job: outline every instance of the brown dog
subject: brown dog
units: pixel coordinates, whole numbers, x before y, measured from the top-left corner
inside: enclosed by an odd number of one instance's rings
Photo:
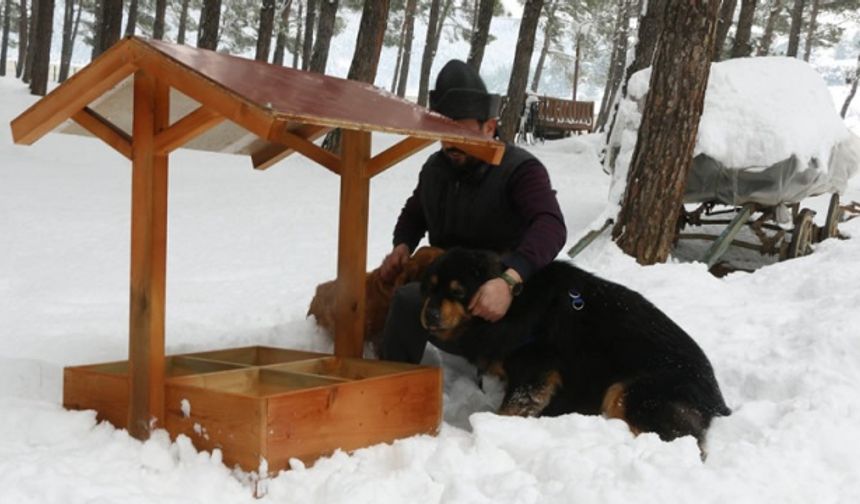
[[[374,352],[378,354],[378,348],[391,300],[395,290],[406,283],[420,280],[427,266],[435,259],[444,252],[441,248],[429,247],[420,247],[408,260],[401,271],[391,283],[384,282],[380,274],[379,268],[375,269],[367,274],[365,286],[366,290],[366,303],[365,336],[366,340],[371,342]],[[313,298],[309,306],[307,314],[315,317],[317,324],[333,338],[335,325],[337,281],[333,280],[318,285]]]

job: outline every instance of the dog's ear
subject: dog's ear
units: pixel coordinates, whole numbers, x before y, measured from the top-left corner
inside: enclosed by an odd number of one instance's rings
[[[501,261],[499,256],[495,252],[484,250],[471,250],[469,254],[470,263],[472,268],[471,272],[475,278],[484,281],[488,280],[498,275],[501,271]]]

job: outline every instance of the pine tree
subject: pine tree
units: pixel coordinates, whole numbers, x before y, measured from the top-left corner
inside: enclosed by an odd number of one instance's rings
[[[545,19],[544,30],[544,37],[541,50],[535,70],[530,90],[536,93],[538,89],[544,66],[551,44],[556,37],[558,32],[558,25],[557,10],[558,0],[550,0],[550,3],[546,5],[543,11]]]
[[[606,126],[620,86],[624,79],[629,32],[629,23],[631,4],[630,0],[618,0],[616,11],[617,15],[615,34],[613,40],[613,47],[609,70],[604,88],[604,92],[596,124],[596,128],[602,131]]]
[[[122,32],[123,0],[100,0],[98,7],[97,21],[95,25],[95,44],[93,50],[93,59],[100,55],[118,41]]]
[[[199,29],[198,34],[197,47],[205,49],[216,50],[218,45],[220,35],[219,31],[221,12],[221,0],[203,0],[203,7],[200,13]]]
[[[0,76],[5,76],[8,57],[9,37],[11,26],[11,0],[4,0],[3,14],[2,37],[0,37]]]
[[[426,107],[428,98],[430,73],[438,44],[436,25],[440,23],[441,0],[431,0],[431,4],[430,8],[425,41],[425,45],[422,57],[421,68],[419,78],[419,83],[418,104]]]
[[[126,37],[133,36],[136,32],[138,12],[138,0],[130,0],[126,27],[124,36]]]
[[[626,83],[633,74],[651,65],[657,45],[659,36],[664,28],[664,20],[666,0],[652,0],[648,2],[646,11],[640,20],[638,30],[638,38],[636,46],[634,59],[626,70],[625,87],[625,95],[626,93]]]
[[[398,81],[395,92],[399,96],[404,98],[408,81],[414,34],[414,26],[417,4],[417,0],[408,0],[405,10],[405,19],[404,42],[398,75]]]
[[[53,30],[54,0],[36,0],[38,5],[35,16],[36,22],[34,26],[34,32],[38,34],[34,39],[34,44],[32,50],[33,55],[30,88],[31,94],[42,96],[46,95],[50,64],[50,53]]]
[[[650,86],[627,179],[627,184],[617,221],[613,229],[613,238],[621,249],[642,264],[662,263],[667,259],[676,234],[676,229],[704,102],[715,38],[715,28],[719,0],[668,0],[665,15],[665,25],[652,67]]]
[[[281,10],[280,16],[280,20],[278,24],[278,33],[276,39],[275,49],[273,54],[272,63],[278,65],[283,66],[284,62],[285,51],[289,29],[290,10],[292,4],[292,0],[285,0],[284,5]]]
[[[527,0],[524,6],[514,58],[512,70],[507,91],[507,104],[502,112],[501,123],[498,129],[499,138],[507,142],[513,142],[525,102],[525,95],[528,79],[531,59],[538,23],[543,5],[543,0]]]
[[[178,24],[177,43],[180,44],[185,44],[185,39],[186,35],[187,25],[189,21],[189,4],[190,0],[182,0]]]
[[[773,40],[777,21],[782,8],[782,0],[772,0],[765,25],[764,31],[760,40],[760,44],[756,54],[759,56],[765,56],[769,54]]]
[[[793,57],[797,57],[798,53],[803,20],[803,13],[805,6],[805,0],[795,0],[791,14],[791,23],[789,33],[789,38],[786,56]]]
[[[495,7],[496,0],[479,0],[479,6],[470,40],[470,50],[467,63],[478,71],[480,71],[485,50],[489,40],[489,31]]]
[[[811,55],[811,51],[815,41],[815,35],[817,27],[817,21],[820,3],[819,0],[812,0],[812,5],[809,22],[804,53],[804,61],[809,61]]]
[[[722,0],[720,11],[717,23],[716,34],[712,59],[714,61],[721,61],[723,50],[733,19],[737,4],[737,0]]]
[[[297,34],[294,40],[293,49],[293,55],[292,68],[298,68],[300,49],[302,45],[303,34],[302,29],[303,25],[301,21],[303,18],[303,4],[301,0],[298,0],[297,24]]]
[[[324,74],[326,69],[327,62],[329,54],[330,43],[335,31],[335,23],[337,16],[338,4],[338,0],[322,0],[320,8],[319,17],[316,36],[310,63],[308,67],[310,71]]]
[[[389,0],[365,0],[354,53],[347,78],[372,84],[375,79],[389,12]]]
[[[165,19],[167,3],[166,0],[155,0],[155,14],[152,35],[154,39],[161,40],[164,38],[165,30]]]
[[[28,15],[27,0],[19,0],[18,33],[18,59],[16,67],[16,77],[20,78],[23,74],[27,54],[29,35],[29,22]]]
[[[24,83],[29,83],[31,79],[35,50],[35,40],[37,37],[36,25],[38,21],[38,10],[40,5],[38,0],[31,0],[31,10],[28,29],[28,49],[26,58],[24,62],[24,70],[21,78]]]
[[[746,57],[752,54],[751,36],[752,28],[754,21],[757,0],[741,0],[741,7],[736,30],[735,39],[731,53],[732,58]]]
[[[309,67],[312,54],[314,35],[314,29],[316,18],[316,7],[319,0],[307,0],[306,7],[304,34],[302,49],[302,70],[307,70]]]
[[[64,82],[68,77],[70,69],[71,58],[83,8],[83,6],[80,2],[76,10],[74,0],[65,0],[64,16],[60,66],[58,80],[60,82]]]
[[[275,0],[262,0],[262,4],[260,10],[260,19],[258,31],[258,36],[256,49],[255,59],[259,61],[268,61],[274,26],[275,10]]]

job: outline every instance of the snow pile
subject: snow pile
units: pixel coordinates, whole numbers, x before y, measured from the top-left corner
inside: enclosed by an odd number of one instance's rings
[[[805,62],[793,58],[777,57],[735,59],[712,64],[694,154],[695,160],[688,180],[686,202],[714,201],[732,205],[739,205],[750,201],[769,206],[800,201],[805,198],[827,192],[843,192],[847,180],[857,172],[860,155],[860,138],[850,132],[836,111],[831,94],[820,75]],[[630,79],[627,98],[620,101],[615,129],[610,139],[607,166],[614,174],[612,201],[620,201],[637,140],[638,131],[652,73],[649,67],[633,75]]]

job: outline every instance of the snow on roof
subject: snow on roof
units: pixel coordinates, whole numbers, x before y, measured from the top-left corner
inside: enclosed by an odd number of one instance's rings
[[[712,64],[702,117],[700,123],[695,154],[704,153],[730,167],[769,166],[794,154],[802,161],[817,157],[826,168],[831,148],[849,137],[849,131],[839,116],[823,78],[810,66],[801,60],[785,57],[758,57],[734,59]],[[649,89],[650,68],[636,73],[631,78],[628,89],[630,96],[639,101]]]

